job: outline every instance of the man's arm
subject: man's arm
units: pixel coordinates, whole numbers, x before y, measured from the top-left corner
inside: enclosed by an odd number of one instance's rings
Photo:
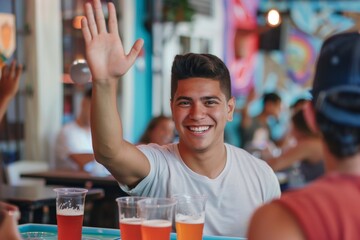
[[[21,65],[17,66],[15,61],[13,61],[10,66],[5,65],[2,70],[0,82],[0,121],[1,121],[7,109],[8,105],[11,100],[16,94],[18,90],[19,86],[19,82],[22,71],[22,67]]]
[[[250,223],[248,230],[248,240],[304,240],[306,239],[302,230],[298,224],[295,218],[284,208],[279,204],[275,203],[272,203],[261,206],[255,213],[252,217]]]
[[[105,166],[118,181],[129,186],[134,186],[150,172],[150,164],[144,154],[133,145],[123,139],[123,135],[122,124],[117,110],[116,91],[119,78],[124,75],[133,64],[141,49],[143,44],[143,40],[137,40],[128,54],[125,54],[121,40],[119,36],[115,8],[112,2],[108,3],[109,16],[108,29],[107,31],[106,24],[102,10],[100,0],[93,0],[93,6],[89,3],[85,4],[86,17],[82,19],[82,30],[86,46],[86,55],[88,64],[91,71],[93,84],[93,90],[91,108],[91,127],[94,152],[96,160]]]

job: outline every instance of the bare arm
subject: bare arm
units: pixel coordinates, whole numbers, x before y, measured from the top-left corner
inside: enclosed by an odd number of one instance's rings
[[[130,186],[134,186],[150,172],[150,164],[144,154],[133,145],[123,139],[123,133],[121,120],[117,111],[116,91],[119,78],[124,75],[133,64],[143,45],[143,40],[137,40],[128,54],[125,54],[121,40],[119,36],[115,8],[113,3],[108,3],[109,15],[108,32],[105,21],[100,2],[100,0],[93,0],[93,6],[89,3],[85,4],[86,18],[82,18],[82,30],[86,46],[86,54],[88,63],[92,74],[93,84],[93,90],[91,108],[91,126],[93,145],[96,160],[103,164],[119,182]]]
[[[318,139],[307,139],[297,143],[294,147],[292,147],[278,157],[271,159],[267,161],[269,165],[273,168],[274,171],[280,171],[292,166],[295,163],[303,160],[320,159],[322,154],[321,155],[322,150],[321,143]]]
[[[22,67],[21,65],[17,66],[15,61],[13,61],[10,66],[5,65],[2,70],[0,82],[0,120],[2,119],[7,109],[8,105],[11,100],[16,94],[18,90],[19,86],[19,82],[22,71]]]
[[[304,240],[306,239],[302,230],[298,224],[295,218],[285,209],[280,205],[276,203],[271,203],[263,206],[258,209],[252,217],[248,230],[248,240]]]
[[[0,233],[1,239],[14,240],[18,240],[22,239],[19,232],[17,228],[17,221],[19,220],[20,214],[18,208],[14,205],[13,205],[3,202],[0,201]]]

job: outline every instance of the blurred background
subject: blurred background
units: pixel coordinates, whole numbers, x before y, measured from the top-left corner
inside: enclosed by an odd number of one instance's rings
[[[241,140],[238,128],[241,121],[240,111],[246,103],[246,99],[250,91],[254,91],[257,97],[249,107],[249,113],[254,116],[261,111],[261,97],[264,93],[277,92],[283,100],[283,106],[286,110],[301,98],[310,99],[309,86],[311,86],[317,55],[322,42],[329,36],[342,31],[359,30],[360,20],[360,1],[340,0],[319,1],[283,0],[114,0],[119,21],[119,31],[127,52],[137,38],[144,38],[145,45],[133,68],[124,76],[118,90],[118,106],[123,121],[125,138],[131,142],[137,142],[152,117],[162,114],[170,116],[170,70],[174,55],[190,52],[215,54],[226,63],[231,73],[233,93],[237,100],[237,111],[233,122],[229,123],[226,129],[226,141],[240,147]],[[83,91],[91,86],[91,82],[83,84],[73,84],[70,68],[75,61],[80,62],[86,59],[84,52],[84,43],[80,28],[80,20],[84,12],[84,0],[0,0],[0,64],[10,63],[13,58],[26,66],[17,97],[12,101],[6,116],[0,125],[0,149],[5,164],[22,159],[32,159],[52,163],[56,135],[64,124],[74,119],[79,111]],[[274,132],[274,138],[280,139],[286,130],[286,124]],[[102,1],[103,7],[106,14],[108,1]],[[89,74],[85,64],[81,70],[85,74]],[[283,118],[288,119],[289,111],[284,111]]]

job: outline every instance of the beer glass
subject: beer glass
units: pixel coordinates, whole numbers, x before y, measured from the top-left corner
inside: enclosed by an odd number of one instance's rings
[[[171,198],[148,198],[143,200],[138,201],[138,208],[140,216],[142,220],[141,227],[142,240],[169,240],[172,227],[172,222],[174,214],[174,208],[176,204],[176,200]]]
[[[126,196],[128,197],[120,197],[116,199],[118,205],[119,219],[119,226],[122,240],[142,240],[141,235],[141,220],[138,213],[137,208],[137,203],[138,201],[146,198],[147,197]]]
[[[82,234],[82,229],[84,210],[85,197],[88,190],[81,188],[57,188],[53,190],[57,193],[56,202],[57,225],[58,227],[58,240],[81,240]]]
[[[178,240],[202,240],[203,229],[205,220],[205,208],[207,197],[203,195],[185,195],[183,196],[173,196],[177,201],[176,209],[175,214],[176,227],[177,237]]]

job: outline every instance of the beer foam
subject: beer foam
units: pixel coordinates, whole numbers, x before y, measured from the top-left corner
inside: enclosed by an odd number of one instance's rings
[[[205,222],[205,214],[201,214],[199,217],[199,215],[195,216],[180,214],[176,214],[176,222],[178,222],[190,224],[200,224]]]
[[[122,218],[121,220],[120,218],[120,223],[126,224],[137,225],[141,224],[141,219],[139,218]]]
[[[83,215],[83,211],[82,210],[68,209],[57,209],[57,215],[70,216],[76,216]]]
[[[142,223],[143,226],[154,227],[171,227],[171,225],[172,225],[170,221],[166,220],[156,219],[152,220],[147,220],[143,222]]]

